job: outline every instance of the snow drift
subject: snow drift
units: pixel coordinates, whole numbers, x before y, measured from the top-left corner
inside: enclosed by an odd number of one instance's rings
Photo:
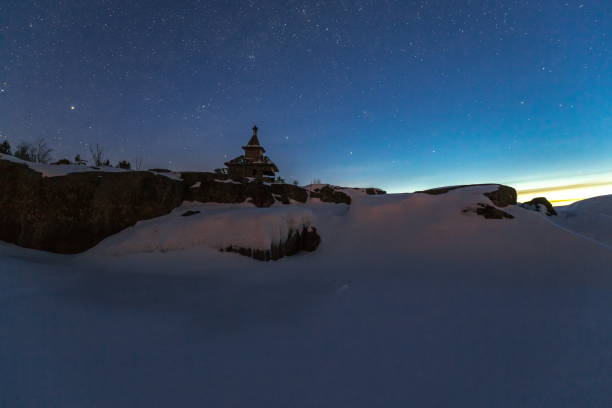
[[[285,255],[288,250],[291,254],[303,249],[311,251],[315,249],[318,243],[286,247],[293,236],[299,241],[305,235],[316,235],[313,212],[302,207],[283,206],[259,209],[248,206],[233,206],[193,204],[177,208],[171,214],[151,220],[141,222],[117,235],[108,238],[95,248],[92,252],[107,255],[122,255],[145,252],[165,252],[203,246],[219,250],[239,252],[264,260],[277,259]]]

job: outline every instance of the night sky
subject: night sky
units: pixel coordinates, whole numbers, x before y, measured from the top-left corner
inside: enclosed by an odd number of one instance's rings
[[[555,200],[612,192],[612,1],[602,0],[568,1],[410,0],[267,1],[1,0],[0,5],[0,136],[15,144],[44,137],[54,149],[54,159],[88,153],[88,144],[101,144],[112,161],[142,157],[145,167],[163,167],[179,170],[211,170],[243,152],[239,147],[248,141],[253,123],[260,128],[260,140],[287,180],[308,183],[314,179],[342,185],[378,186],[395,192],[462,183],[502,182],[540,194],[552,193]],[[563,189],[565,185],[591,186],[590,190]]]

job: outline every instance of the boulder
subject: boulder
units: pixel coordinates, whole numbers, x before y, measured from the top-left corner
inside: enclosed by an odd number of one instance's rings
[[[488,197],[495,206],[500,207],[504,207],[517,204],[517,193],[515,189],[511,187],[503,185],[498,185],[497,190],[483,194]]]
[[[521,204],[522,207],[531,210],[539,212],[545,211],[546,216],[557,216],[557,212],[549,201],[544,197],[537,197],[525,203]]]

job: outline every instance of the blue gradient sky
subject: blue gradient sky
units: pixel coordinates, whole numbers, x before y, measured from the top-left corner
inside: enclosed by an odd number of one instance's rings
[[[88,144],[103,144],[111,160],[143,158],[146,166],[209,171],[240,152],[254,122],[260,127],[261,141],[285,178],[305,183],[315,179],[343,185],[375,185],[397,192],[458,183],[503,182],[525,189],[568,184],[612,182],[612,1],[491,1],[487,0],[391,1],[118,1],[6,1],[0,2],[0,137],[16,142],[44,137],[55,149],[55,158],[86,154]]]

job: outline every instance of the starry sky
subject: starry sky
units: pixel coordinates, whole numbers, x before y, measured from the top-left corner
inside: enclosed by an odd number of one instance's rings
[[[551,195],[554,200],[569,200],[612,192],[612,2],[597,0],[572,1],[554,0],[338,0],[334,1],[60,0],[3,0],[0,4],[0,138],[14,143],[46,138],[56,159],[88,154],[88,145],[101,144],[112,162],[142,158],[145,167],[163,167],[178,170],[212,170],[241,153],[254,124],[258,124],[260,140],[287,180],[306,184],[313,180],[344,185],[377,186],[396,192],[463,183],[498,182],[513,185],[527,195]]]

